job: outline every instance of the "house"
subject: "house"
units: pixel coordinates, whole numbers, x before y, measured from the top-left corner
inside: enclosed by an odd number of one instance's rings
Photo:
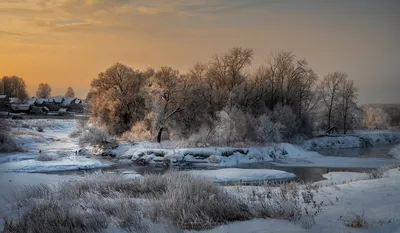
[[[12,104],[21,104],[24,102],[18,98],[16,98],[12,97],[14,98],[9,98],[9,103]]]
[[[10,109],[9,99],[7,95],[0,95],[0,111],[4,112],[8,112]]]
[[[47,107],[33,106],[32,107],[32,111],[31,109],[30,114],[35,115],[46,115],[50,112],[48,108]]]
[[[72,101],[68,107],[68,111],[76,112],[81,113],[83,112],[84,108],[84,106],[82,100],[76,98],[74,101]]]
[[[13,113],[24,113],[28,114],[32,110],[32,106],[28,104],[11,104],[11,109]]]
[[[9,103],[9,99],[7,95],[0,95],[0,103],[5,103],[3,104],[8,103]]]
[[[65,108],[60,108],[58,111],[58,115],[63,116],[67,114],[67,109]]]

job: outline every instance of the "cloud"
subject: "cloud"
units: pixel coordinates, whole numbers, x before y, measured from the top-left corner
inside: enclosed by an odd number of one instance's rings
[[[0,36],[16,36],[21,37],[27,35],[22,33],[16,32],[7,31],[3,30],[0,30]]]
[[[139,6],[141,7],[138,7],[136,8],[138,12],[145,14],[154,15],[159,13],[160,11],[155,8],[147,7]]]

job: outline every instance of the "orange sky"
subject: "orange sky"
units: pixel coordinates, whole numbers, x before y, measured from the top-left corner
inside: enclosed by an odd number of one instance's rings
[[[330,1],[301,0],[297,1],[237,0],[146,0],[1,0],[0,5],[0,75],[16,75],[25,79],[30,95],[34,95],[39,82],[47,82],[53,87],[53,94],[64,94],[68,86],[72,86],[80,97],[85,97],[92,79],[109,66],[118,61],[139,69],[169,65],[184,71],[198,61],[207,61],[213,54],[223,52],[234,46],[254,48],[256,52],[253,68],[262,63],[271,52],[286,50],[294,52],[300,58],[306,58],[320,76],[332,71],[343,71],[348,73],[360,89],[360,103],[399,102],[400,79],[397,68],[400,67],[400,50],[398,45],[400,31],[397,25],[400,20],[396,9],[400,9],[400,4],[393,0],[380,1],[376,0]]]

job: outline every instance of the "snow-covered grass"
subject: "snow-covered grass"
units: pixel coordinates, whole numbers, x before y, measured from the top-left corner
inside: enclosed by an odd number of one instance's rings
[[[399,144],[395,146],[389,151],[388,155],[389,153],[389,156],[394,157],[392,158],[400,159],[400,144]]]
[[[326,175],[327,181],[315,183],[321,187],[314,194],[314,200],[318,203],[323,202],[322,210],[314,217],[315,223],[311,229],[304,229],[302,225],[302,221],[291,223],[287,221],[268,218],[261,218],[240,222],[236,222],[220,226],[209,230],[197,231],[197,233],[239,233],[268,232],[305,233],[318,233],[322,232],[341,233],[357,233],[361,232],[378,233],[386,232],[395,233],[400,232],[400,219],[399,215],[400,203],[397,201],[400,194],[400,170],[398,168],[387,171],[387,176],[377,179],[369,179],[368,174],[358,173],[351,173],[333,172]],[[240,193],[242,192],[246,193],[259,192],[260,187],[248,187],[241,189],[234,187],[226,187],[232,192]]]
[[[250,218],[250,213],[246,205],[236,197],[230,194],[222,187],[205,178],[183,173],[168,173],[164,175],[148,175],[140,179],[130,179],[121,174],[107,173],[95,173],[78,180],[54,186],[43,185],[34,187],[26,187],[18,191],[9,201],[10,207],[19,212],[13,220],[6,218],[5,232],[28,232],[28,230],[37,230],[37,232],[86,232],[103,230],[114,226],[135,232],[151,232],[152,221],[159,223],[167,222],[183,228],[198,229],[208,228],[220,223],[238,220],[245,220]]]

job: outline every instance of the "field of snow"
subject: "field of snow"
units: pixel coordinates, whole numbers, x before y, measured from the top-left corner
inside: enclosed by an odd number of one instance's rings
[[[287,179],[291,179],[296,178],[295,174],[277,170],[263,169],[250,169],[228,168],[223,169],[213,170],[197,170],[187,171],[189,173],[209,178],[218,183],[226,183],[230,182],[234,183],[241,182],[254,182],[270,180]]]
[[[210,230],[196,231],[199,233],[269,233],[274,232],[297,233],[318,233],[322,232],[339,233],[357,233],[361,232],[376,233],[400,233],[400,203],[398,200],[400,193],[400,170],[397,168],[387,172],[384,178],[372,180],[365,180],[363,173],[338,173],[334,172],[326,175],[326,178],[335,180],[337,182],[332,182],[328,180],[318,183],[325,187],[320,188],[315,199],[324,203],[323,210],[315,218],[316,224],[310,229],[303,229],[299,223],[295,223],[283,220],[271,219],[257,219],[240,222],[236,222],[220,226]],[[345,225],[355,219],[357,215],[364,217],[364,226],[360,228],[353,228]],[[227,187],[230,191],[235,192],[237,187]],[[195,231],[187,231],[187,233],[191,232]]]
[[[75,120],[44,119],[30,119],[25,120],[20,120],[10,121],[12,129],[11,133],[17,142],[26,152],[12,153],[4,153],[0,155],[0,171],[7,172],[47,172],[73,170],[84,170],[109,166],[113,164],[112,162],[91,157],[84,156],[80,156],[75,152],[81,148],[74,139],[69,138],[69,133],[73,128],[75,124]],[[39,157],[46,156],[45,162]],[[43,132],[38,131],[39,128],[43,128]]]

